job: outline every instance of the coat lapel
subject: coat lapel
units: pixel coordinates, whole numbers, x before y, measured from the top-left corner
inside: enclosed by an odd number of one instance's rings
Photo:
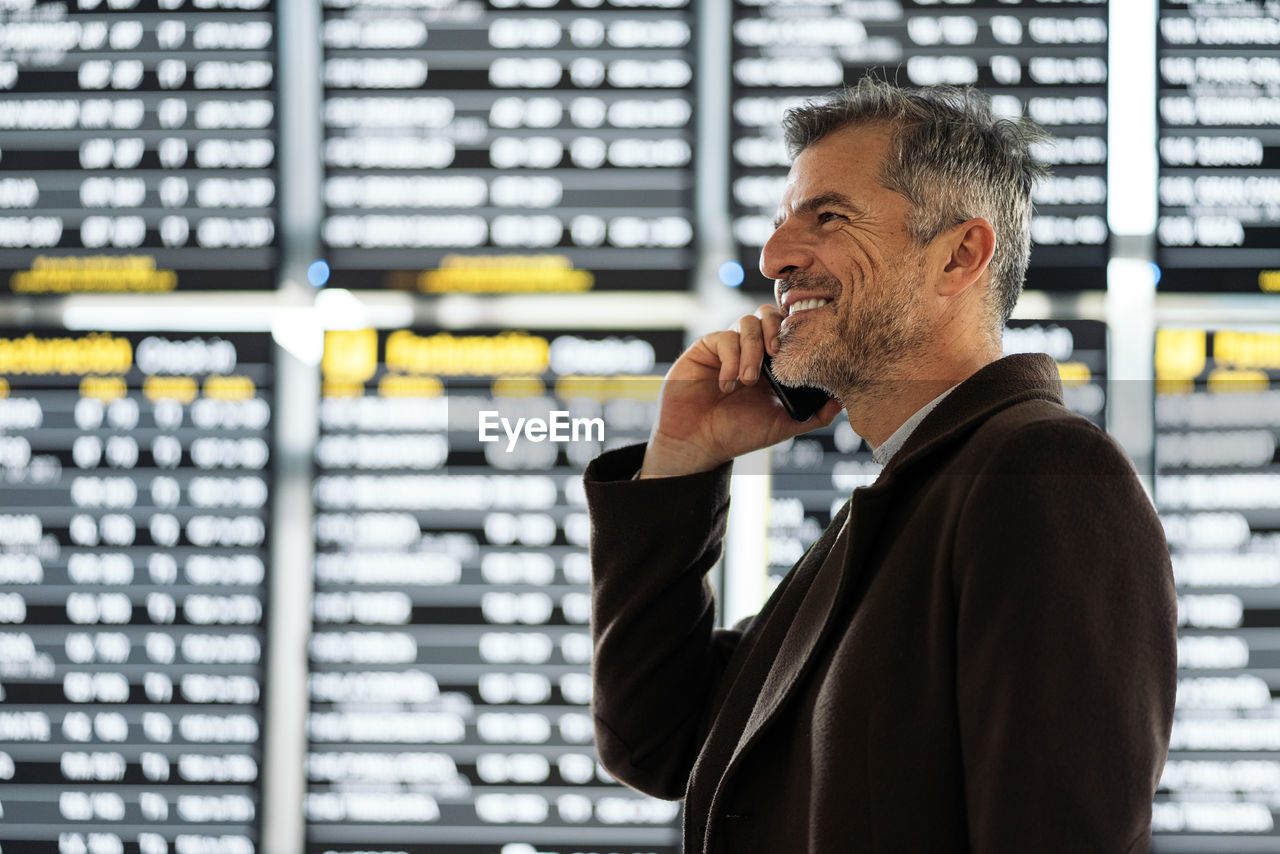
[[[756,618],[761,622],[751,648],[738,650],[742,657],[733,659],[726,674],[728,692],[719,704],[720,711],[710,731],[692,771],[693,782],[705,777],[705,785],[690,785],[686,813],[708,805],[693,803],[700,792],[705,799],[713,794],[731,758],[739,748],[749,717],[757,704],[763,687],[774,669],[776,651],[782,648],[788,635],[794,628],[794,614],[810,596],[810,591],[827,562],[827,557],[844,538],[852,501],[841,512],[845,518],[839,529],[831,528],[816,542],[782,583],[769,607]]]
[[[729,763],[728,773],[795,691],[825,637],[841,603],[862,578],[866,564],[865,555],[881,519],[889,484],[854,491],[844,537],[839,535],[800,606],[780,647]]]
[[[874,486],[856,490],[852,497],[845,528],[836,539],[794,615],[769,669],[746,722],[717,783],[708,812],[707,838],[712,838],[714,824],[724,792],[724,785],[742,759],[794,694],[808,671],[844,602],[853,590],[863,586],[867,553],[884,513],[891,485],[882,481]]]

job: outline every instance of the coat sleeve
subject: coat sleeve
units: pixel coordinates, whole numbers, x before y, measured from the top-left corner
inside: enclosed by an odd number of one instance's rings
[[[604,454],[590,465],[583,477],[591,523],[593,678],[592,708],[599,759],[615,778],[647,794],[668,799],[683,798],[691,769],[701,747],[720,675],[742,632],[714,629],[714,600],[704,576],[720,557],[728,506],[729,464],[707,473],[669,478],[630,480],[643,458],[643,445]]]
[[[1082,420],[1025,425],[995,449],[974,478],[961,514],[953,560],[957,618],[957,699],[973,854],[1028,852],[1147,852],[1152,800],[1167,753],[1176,687],[1176,599],[1163,529],[1126,456],[1107,435]]]

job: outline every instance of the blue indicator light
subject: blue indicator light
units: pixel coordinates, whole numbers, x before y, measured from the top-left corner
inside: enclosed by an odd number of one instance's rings
[[[314,287],[321,287],[326,284],[330,276],[330,268],[326,261],[322,260],[316,260],[307,268],[307,278],[310,284]]]
[[[736,288],[742,285],[745,279],[745,272],[743,266],[736,261],[727,261],[720,266],[718,270],[718,276],[721,282],[727,286]]]
[[[1159,282],[1162,276],[1162,271],[1158,264],[1151,262],[1151,265],[1153,273],[1153,285],[1158,285]]]

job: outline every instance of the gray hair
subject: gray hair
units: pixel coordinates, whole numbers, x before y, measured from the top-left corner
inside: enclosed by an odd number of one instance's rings
[[[881,185],[904,196],[913,206],[907,226],[911,235],[921,246],[948,228],[980,215],[992,223],[996,238],[986,303],[1003,328],[1020,295],[1030,255],[1031,194],[1033,182],[1049,173],[1029,152],[1032,144],[1048,136],[1039,126],[1027,119],[1009,120],[994,116],[989,98],[974,88],[928,87],[912,91],[867,76],[851,87],[788,110],[782,125],[791,159],[828,134],[851,125],[880,124],[890,126],[893,135],[879,175]]]

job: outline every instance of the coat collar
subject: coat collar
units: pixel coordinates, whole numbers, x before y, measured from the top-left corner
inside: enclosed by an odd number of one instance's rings
[[[954,388],[913,431],[902,448],[889,460],[879,481],[883,483],[888,477],[920,462],[939,450],[966,437],[994,414],[1015,404],[1030,400],[1044,400],[1062,404],[1062,389],[1056,362],[1052,357],[1041,353],[1024,353],[1007,356],[986,365]]]

